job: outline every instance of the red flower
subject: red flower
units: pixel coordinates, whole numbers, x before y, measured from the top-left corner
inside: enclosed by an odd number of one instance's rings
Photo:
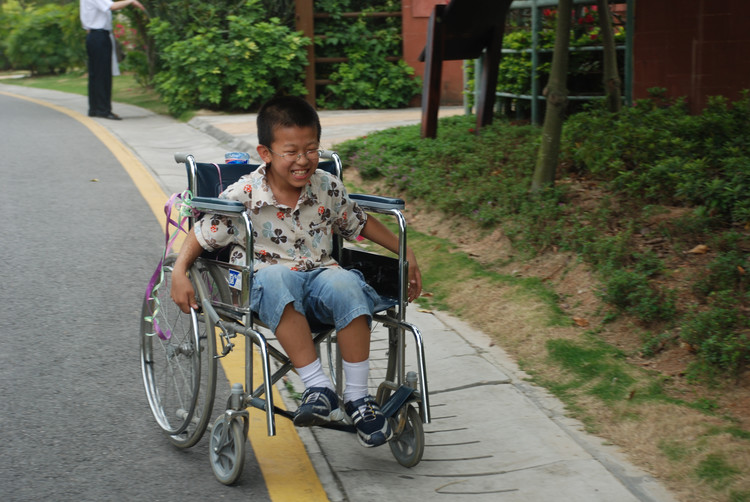
[[[286,214],[282,211],[278,211],[277,214],[277,218],[283,220],[285,215]]]
[[[320,215],[324,214],[325,210],[325,207],[323,206],[319,206],[318,211],[318,212]]]

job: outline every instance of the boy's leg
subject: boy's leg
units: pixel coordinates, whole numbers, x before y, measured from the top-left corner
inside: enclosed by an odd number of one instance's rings
[[[343,361],[346,383],[344,394],[345,409],[355,425],[360,443],[368,447],[382,445],[392,437],[392,431],[387,419],[383,415],[373,397],[368,394],[370,331],[370,321],[377,294],[365,283],[360,275],[343,269],[333,268],[321,272],[311,286],[309,307],[320,321],[334,324],[338,333],[337,338]]]
[[[284,308],[280,319],[274,332],[275,334],[295,368],[301,368],[307,366],[318,359],[312,339],[311,331],[307,320],[304,315],[295,310],[293,302],[289,302]]]
[[[296,310],[295,305],[302,305],[300,300],[304,295],[304,285],[306,277],[301,273],[292,271],[284,266],[272,266],[260,270],[255,274],[251,307],[272,330],[303,381],[306,389],[300,406],[294,418],[295,425],[302,426],[319,425],[330,421],[330,415],[338,409],[338,400],[329,377],[324,373],[315,349],[309,324],[305,316]]]
[[[367,316],[361,316],[354,319],[350,324],[338,331],[338,346],[342,356],[346,382],[346,387],[344,391],[344,402],[354,401],[363,398],[368,395],[369,359],[370,337],[370,329]]]

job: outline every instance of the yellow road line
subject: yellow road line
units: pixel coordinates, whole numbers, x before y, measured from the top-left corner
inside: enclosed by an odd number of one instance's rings
[[[249,437],[257,460],[261,469],[271,500],[275,502],[295,502],[301,500],[312,502],[327,501],[327,497],[303,444],[292,423],[284,418],[277,419],[277,436],[268,438],[264,412],[251,408],[250,417]],[[67,115],[83,124],[109,149],[126,171],[162,226],[165,224],[164,204],[168,197],[147,169],[132,152],[121,143],[111,132],[91,118],[60,106],[33,98],[1,91],[2,95],[25,100],[50,108]],[[235,382],[244,383],[244,361],[245,339],[240,336],[232,353],[221,361],[230,384]],[[258,354],[254,350],[254,381],[261,382],[262,378]],[[276,406],[284,407],[280,393],[273,387],[273,399]]]

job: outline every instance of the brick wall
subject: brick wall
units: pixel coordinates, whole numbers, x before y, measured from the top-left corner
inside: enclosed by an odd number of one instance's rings
[[[423,78],[424,63],[418,61],[419,56],[425,46],[429,19],[435,5],[442,4],[448,4],[450,0],[402,0],[402,22],[403,44],[403,55],[405,62],[415,69],[415,74]],[[463,103],[463,78],[462,61],[444,61],[441,85],[441,105],[459,105]]]
[[[737,100],[740,90],[750,88],[750,65],[747,60],[750,53],[750,3],[745,0],[660,0],[649,2],[636,2],[633,56],[633,94],[636,99],[648,96],[647,88],[656,87],[666,88],[670,97],[686,96],[692,113],[697,113],[704,108],[708,96],[721,95]]]

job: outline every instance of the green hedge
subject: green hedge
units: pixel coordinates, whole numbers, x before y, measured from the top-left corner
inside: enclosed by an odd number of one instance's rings
[[[349,58],[346,62],[325,65],[317,64],[316,69],[317,77],[334,81],[318,91],[317,105],[322,108],[397,108],[406,106],[421,91],[421,79],[415,78],[413,69],[402,60],[388,61],[389,57],[400,57],[402,53],[401,17],[374,18],[363,15],[355,19],[341,17],[342,12],[395,12],[401,10],[401,1],[381,0],[377,2],[357,0],[326,0],[316,2],[315,11],[331,14],[331,18],[315,20],[315,56]]]
[[[226,16],[227,27],[211,26],[197,28],[192,36],[182,38],[170,23],[160,19],[151,22],[149,29],[161,51],[161,70],[155,77],[156,88],[172,113],[178,115],[187,110],[200,107],[227,110],[247,110],[280,92],[305,95],[304,76],[308,39],[284,26],[275,17],[265,22],[263,10],[250,3],[237,15]]]
[[[17,5],[9,2],[3,6],[0,21],[3,26],[0,33],[3,37],[3,50],[9,66],[15,69],[26,69],[35,75],[42,74],[63,73],[68,70],[85,66],[86,57],[84,35],[80,23],[77,4],[69,4],[65,5],[49,4],[38,7],[28,8],[19,12]]]
[[[587,113],[572,116],[566,123],[562,162],[608,182],[612,189],[645,204],[658,202],[664,204],[691,206],[729,224],[743,224],[750,221],[750,100],[746,91],[743,98],[732,104],[722,97],[712,97],[701,115],[690,115],[682,98],[664,106],[662,98],[663,89],[651,89],[657,99],[640,100],[635,106],[623,109],[617,117],[598,105],[592,106]]]

